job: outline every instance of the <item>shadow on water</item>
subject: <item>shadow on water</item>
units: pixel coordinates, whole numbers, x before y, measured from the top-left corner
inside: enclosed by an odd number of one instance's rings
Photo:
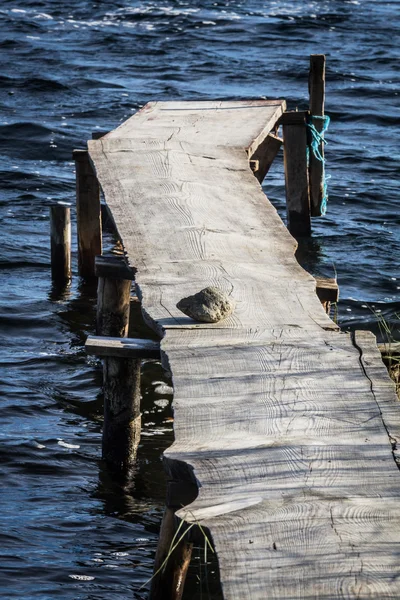
[[[141,377],[142,434],[136,463],[129,471],[117,472],[109,467],[102,459],[95,462],[98,468],[98,482],[89,497],[101,502],[104,517],[144,526],[144,530],[156,540],[158,536],[166,494],[166,482],[161,453],[173,443],[172,381],[159,361],[148,360],[142,362]],[[53,283],[48,297],[50,301],[59,305],[58,316],[63,327],[67,329],[76,352],[69,360],[86,364],[91,387],[98,389],[95,399],[79,398],[59,391],[54,394],[54,400],[70,415],[76,415],[92,422],[97,432],[97,444],[101,445],[101,431],[103,404],[101,361],[93,357],[86,357],[84,345],[87,335],[95,332],[97,281],[79,281],[75,291],[71,285],[60,286]],[[222,600],[222,593],[219,580],[218,562],[214,554],[205,552],[205,540],[199,535],[195,541],[184,592],[183,600]],[[139,302],[131,302],[130,335],[134,337],[155,337],[153,331],[142,321]],[[147,598],[147,590],[134,592],[134,598]],[[156,547],[155,543],[153,549],[153,560]],[[140,562],[140,551],[136,557]]]
[[[322,257],[323,253],[320,240],[314,237],[307,237],[305,238],[298,238],[298,247],[295,256],[300,265],[307,271],[313,275],[319,274],[322,264]]]

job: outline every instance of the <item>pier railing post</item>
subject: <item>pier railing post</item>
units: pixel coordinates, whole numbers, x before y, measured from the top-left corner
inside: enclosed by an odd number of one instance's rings
[[[100,190],[96,175],[89,159],[89,155],[87,150],[73,150],[73,156],[76,166],[76,199],[77,221],[78,243],[78,267],[79,273],[82,277],[89,278],[94,277],[95,273],[95,257],[102,253],[101,213],[100,198]]]
[[[118,469],[123,469],[133,464],[136,458],[137,448],[140,440],[141,424],[140,401],[140,371],[141,361],[137,359],[108,357],[103,359],[104,409],[104,420],[102,446],[103,457],[107,463]],[[131,279],[117,279],[109,276],[109,268],[106,264],[103,272],[100,260],[95,272],[98,277],[97,335],[120,337],[126,337],[128,333],[130,304]]]
[[[311,118],[313,115],[323,117],[324,115],[325,85],[325,55],[310,55],[309,89],[310,99],[309,107]],[[312,216],[321,216],[321,204],[323,196],[323,162],[317,159],[311,151],[309,159],[310,195],[311,213]],[[321,131],[324,121],[315,119],[312,122],[318,131]],[[324,157],[324,149],[323,144],[319,144],[319,149],[320,155]]]
[[[310,203],[308,171],[307,162],[307,147],[306,112],[285,112],[281,118],[281,123],[283,127],[285,184],[286,190],[287,218],[289,231],[295,236],[309,236],[311,232]]]
[[[50,223],[51,245],[51,267],[52,279],[57,283],[64,284],[71,280],[71,231],[70,208],[70,203],[59,202],[50,206]]]

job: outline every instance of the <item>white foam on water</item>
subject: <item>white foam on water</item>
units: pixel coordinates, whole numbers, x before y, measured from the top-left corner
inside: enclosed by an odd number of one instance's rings
[[[37,442],[34,440],[33,439],[32,444],[38,449],[42,449],[46,448],[46,446]]]
[[[49,20],[53,20],[53,17],[50,15],[46,13],[39,13],[33,17],[36,19],[42,19]]]
[[[166,399],[159,399],[161,400],[157,400],[153,403],[157,406],[161,408],[167,408],[165,407],[169,406],[169,401]]]
[[[173,388],[163,383],[160,384],[155,387],[154,392],[155,393],[159,395],[172,395],[173,393]]]
[[[62,440],[58,440],[58,445],[62,446],[63,447],[72,449],[76,449],[80,448],[80,445],[70,444]]]
[[[72,579],[82,581],[91,581],[95,579],[95,577],[93,576],[83,575],[71,574],[68,576]]]

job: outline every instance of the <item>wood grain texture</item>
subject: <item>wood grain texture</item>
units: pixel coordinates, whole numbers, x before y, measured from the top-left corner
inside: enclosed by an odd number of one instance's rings
[[[60,284],[68,282],[71,278],[71,230],[70,205],[63,202],[59,202],[50,206],[50,226],[51,248],[51,271],[53,280]]]
[[[311,221],[308,168],[307,161],[307,140],[306,117],[305,113],[285,113],[283,121],[284,158],[285,183],[288,229],[295,236],[309,236],[311,233]]]
[[[385,371],[375,363],[380,353],[358,337],[340,333],[325,313],[315,292],[316,282],[294,259],[296,244],[263,193],[248,163],[284,111],[284,103],[255,102],[152,103],[102,140],[89,142],[90,154],[131,265],[137,268],[135,280],[145,319],[161,337],[161,360],[173,376],[175,441],[165,454],[165,464],[170,479],[198,483],[198,497],[176,514],[189,522],[201,522],[209,528],[217,552],[225,600],[399,598],[400,478],[392,446],[400,431],[400,413]],[[177,301],[208,286],[217,286],[232,294],[238,305],[232,317],[215,324],[200,324],[178,312]]]
[[[98,182],[89,159],[88,150],[73,150],[73,157],[75,161],[76,173],[76,211],[78,243],[78,267],[79,273],[82,277],[89,278],[94,277],[95,261],[95,257],[102,253],[101,207],[100,200],[100,191]]]

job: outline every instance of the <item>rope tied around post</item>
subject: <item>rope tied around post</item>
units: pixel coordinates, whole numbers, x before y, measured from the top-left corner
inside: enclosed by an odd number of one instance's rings
[[[321,202],[321,214],[326,215],[328,197],[327,188],[327,182],[331,176],[325,174],[325,165],[326,161],[320,149],[321,148],[328,143],[324,137],[324,132],[328,129],[330,122],[330,117],[327,115],[323,116],[313,115],[309,115],[306,123],[310,136],[310,141],[307,148],[307,158],[309,163],[310,148],[316,159],[322,163],[322,188],[323,190]],[[312,120],[318,120],[322,121],[322,129],[319,131],[314,124]]]

